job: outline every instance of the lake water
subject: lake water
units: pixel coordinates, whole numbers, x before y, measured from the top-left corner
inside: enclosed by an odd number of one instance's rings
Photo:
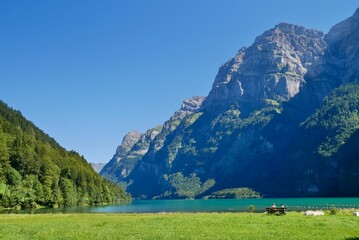
[[[19,213],[101,213],[142,213],[165,212],[241,212],[248,211],[248,205],[254,205],[256,212],[264,212],[265,208],[271,206],[273,202],[279,207],[282,203],[286,205],[289,211],[311,210],[320,209],[329,209],[333,206],[337,208],[359,208],[359,198],[264,198],[262,199],[225,199],[203,200],[135,200],[130,204],[124,205],[102,206],[97,206],[93,207],[87,206],[68,208],[48,209],[44,209],[17,211]],[[15,211],[6,211],[2,213],[14,213]]]

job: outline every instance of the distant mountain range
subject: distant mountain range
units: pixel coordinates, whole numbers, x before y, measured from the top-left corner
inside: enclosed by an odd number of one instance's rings
[[[126,135],[113,158],[102,170],[100,174],[113,181],[120,183],[136,198],[200,198],[222,189],[247,187],[267,196],[279,197],[306,196],[358,196],[359,192],[359,89],[359,8],[353,16],[336,25],[326,34],[320,31],[285,23],[281,23],[257,37],[252,45],[247,48],[241,48],[236,55],[221,66],[208,96],[188,99],[183,102],[181,109],[162,125],[149,130],[145,134],[133,131]]]
[[[92,167],[95,171],[95,172],[99,173],[103,168],[106,164],[107,163],[90,163]]]

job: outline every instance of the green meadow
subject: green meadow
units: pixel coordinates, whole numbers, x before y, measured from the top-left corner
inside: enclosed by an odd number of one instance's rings
[[[0,215],[0,239],[7,239],[83,239],[87,240],[94,239],[353,239],[359,239],[359,217],[352,216],[350,212],[339,212],[335,215],[315,216],[306,216],[302,213],[296,212],[290,212],[286,215],[282,216],[268,215],[260,213],[178,213],[134,214],[22,214]]]

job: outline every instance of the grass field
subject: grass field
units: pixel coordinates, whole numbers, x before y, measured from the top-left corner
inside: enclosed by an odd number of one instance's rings
[[[0,239],[6,239],[82,239],[88,240],[93,239],[352,239],[359,239],[359,217],[343,214],[320,216],[304,216],[303,213],[290,212],[284,216],[270,216],[259,213],[177,213],[151,214],[53,214],[19,215],[0,215]]]

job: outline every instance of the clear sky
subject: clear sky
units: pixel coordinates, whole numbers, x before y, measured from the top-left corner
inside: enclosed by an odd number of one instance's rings
[[[108,162],[126,133],[134,129],[142,131],[160,124],[169,118],[180,106],[183,99],[198,95],[207,96],[219,66],[234,55],[243,46],[249,46],[259,34],[281,22],[287,22],[318,29],[327,32],[332,25],[352,15],[359,5],[357,0],[198,0],[105,0],[101,1],[87,0],[0,0],[0,98],[12,107],[21,111],[25,117],[33,122],[69,150],[74,149],[91,162]]]

